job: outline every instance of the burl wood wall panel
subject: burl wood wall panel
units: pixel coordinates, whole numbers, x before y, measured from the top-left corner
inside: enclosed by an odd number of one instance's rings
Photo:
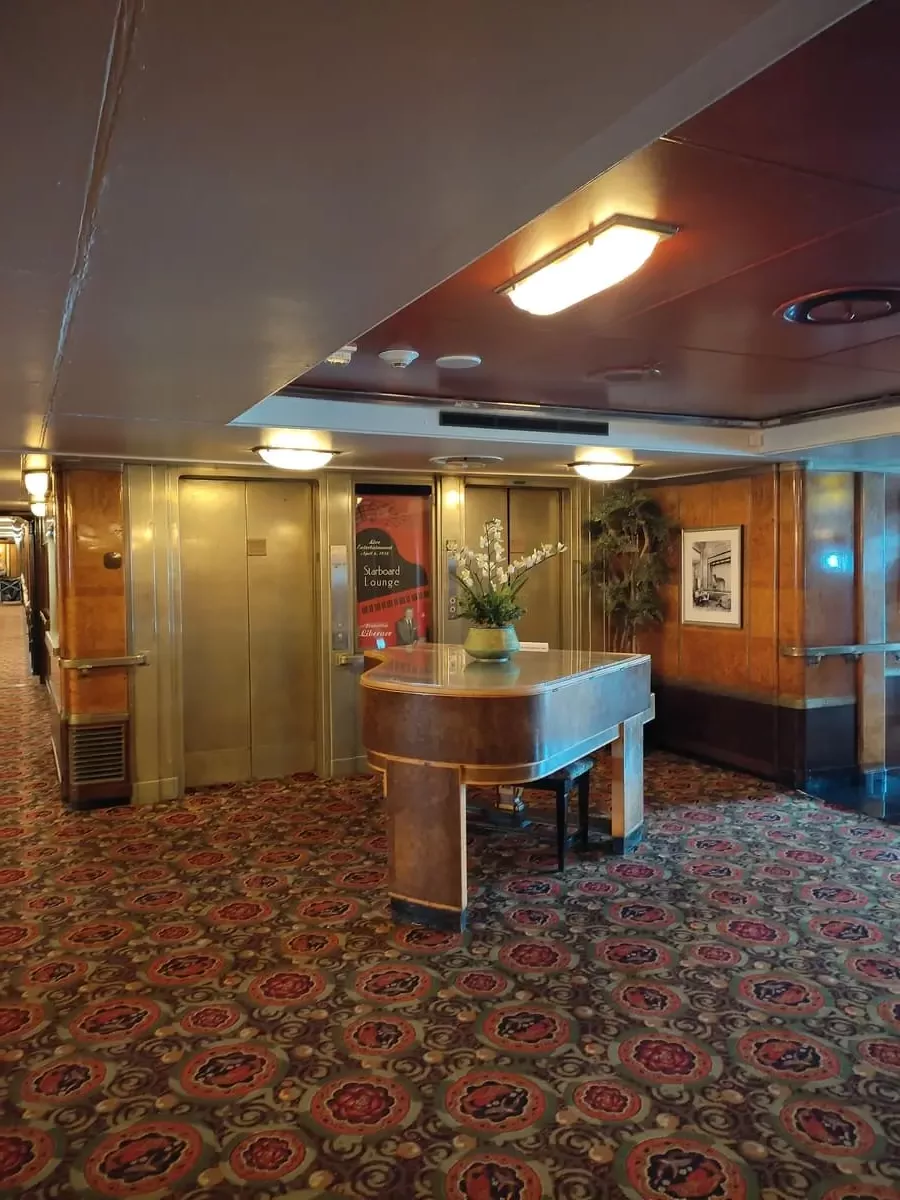
[[[128,654],[125,571],[104,565],[104,555],[117,552],[124,562],[123,489],[121,471],[63,470],[57,476],[60,624],[60,655],[62,659],[119,657]],[[83,676],[72,670],[63,671],[64,711],[69,715],[126,714],[129,706],[128,674],[124,670],[107,670]]]
[[[856,750],[856,708],[854,669],[840,658],[811,668],[804,659],[784,656],[781,647],[841,644],[855,642],[854,540],[855,534],[855,482],[849,472],[814,473],[792,464],[723,477],[659,485],[651,490],[678,529],[670,548],[671,579],[664,589],[665,621],[640,637],[638,648],[652,656],[658,720],[647,734],[660,744],[791,783],[801,783],[811,771],[854,765]],[[735,525],[743,526],[742,627],[736,628],[682,625],[680,618],[681,529]]]
[[[780,524],[788,525],[792,514],[783,512],[779,503],[780,483],[777,467],[763,473],[712,481],[659,486],[652,489],[654,497],[679,529],[742,525],[744,530],[743,623],[741,628],[686,626],[680,621],[680,532],[674,535],[669,555],[673,573],[663,590],[665,613],[664,623],[642,634],[637,649],[652,655],[654,676],[669,682],[700,686],[733,694],[771,697],[777,696],[779,676],[778,591]]]

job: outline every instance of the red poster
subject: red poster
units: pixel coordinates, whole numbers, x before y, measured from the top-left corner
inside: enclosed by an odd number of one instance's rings
[[[430,563],[431,557],[431,495],[363,495],[356,498],[356,582],[358,645],[360,649],[412,644],[429,638],[431,623]]]

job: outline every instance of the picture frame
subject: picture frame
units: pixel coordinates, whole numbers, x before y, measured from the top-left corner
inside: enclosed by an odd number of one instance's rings
[[[743,560],[742,554],[743,526],[682,529],[681,570],[681,624],[737,628],[742,626]]]

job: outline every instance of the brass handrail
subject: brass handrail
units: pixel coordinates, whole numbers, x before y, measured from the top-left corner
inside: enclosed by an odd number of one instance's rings
[[[64,669],[70,669],[85,672],[101,669],[130,668],[147,665],[148,657],[146,652],[132,655],[104,658],[85,658],[59,659],[59,666]]]
[[[785,645],[780,648],[781,656],[807,659],[811,665],[817,665],[824,657],[842,657],[850,661],[854,661],[866,654],[877,653],[896,656],[900,660],[900,642],[872,643],[818,646],[807,646]]]

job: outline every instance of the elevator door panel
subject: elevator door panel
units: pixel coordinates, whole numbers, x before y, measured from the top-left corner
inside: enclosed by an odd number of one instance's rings
[[[312,502],[310,486],[298,482],[257,482],[247,485],[247,533],[249,552],[247,559],[248,572],[252,774],[256,778],[272,778],[315,769],[315,620],[313,599]]]
[[[185,774],[187,787],[257,778],[270,778],[315,768],[315,618],[311,488],[300,482],[243,482],[185,479],[180,486]]]
[[[180,519],[182,594],[184,743],[186,785],[190,787],[251,778],[248,586],[246,563],[245,485],[241,482],[183,479],[180,486]]]
[[[560,491],[549,488],[503,488],[474,486],[465,488],[465,524],[467,545],[476,549],[486,521],[498,516],[503,523],[510,560],[522,557],[547,541],[555,546],[562,536],[562,507]],[[521,594],[521,600],[527,612],[516,627],[522,641],[547,642],[552,649],[562,646],[561,587],[561,561],[554,558],[533,571]]]
[[[559,491],[550,489],[512,488],[509,492],[509,552],[512,560],[526,555],[545,542],[555,546],[561,539],[561,507]],[[517,631],[521,641],[548,642],[551,648],[558,648],[562,645],[561,612],[561,559],[554,558],[538,566],[531,574],[521,594],[526,613],[518,624]]]

